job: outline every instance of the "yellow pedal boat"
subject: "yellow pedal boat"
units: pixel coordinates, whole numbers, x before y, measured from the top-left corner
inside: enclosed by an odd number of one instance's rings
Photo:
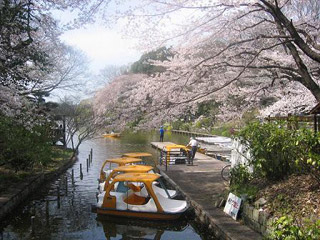
[[[143,161],[143,160],[138,158],[120,157],[122,158],[117,158],[109,159],[105,160],[105,161],[102,166],[100,172],[99,182],[104,182],[108,176],[112,171],[111,165],[113,164],[118,166],[122,166],[130,164],[142,163]],[[105,170],[105,166],[109,163],[109,169]]]
[[[122,135],[119,133],[106,133],[102,135],[104,136],[102,137],[116,138],[118,138]]]
[[[108,186],[105,192],[98,195],[98,202],[96,205],[96,210],[98,215],[105,215],[132,218],[137,218],[155,220],[172,220],[177,219],[186,212],[189,207],[185,200],[178,200],[167,198],[159,194],[155,193],[153,186],[154,186],[153,182],[157,181],[160,177],[160,174],[148,173],[124,173],[116,176]],[[130,186],[130,183],[141,183],[146,192],[139,191],[135,191],[130,188],[128,191],[124,192],[113,191],[115,183],[124,182],[126,186]]]
[[[114,177],[120,174],[129,173],[155,173],[152,166],[144,165],[127,165],[123,166],[120,166],[113,169],[104,182],[100,183],[98,188],[100,193],[107,190],[108,185],[111,183]],[[175,190],[171,190],[166,188],[161,178],[158,179],[158,184],[155,183],[157,182],[153,182],[153,190],[154,190],[156,194],[160,194],[165,197],[168,198],[173,198],[177,196],[177,191]],[[138,191],[142,191],[142,193],[147,194],[145,189],[143,189],[144,186],[140,183],[132,183],[130,186],[126,187],[125,186],[118,183],[116,183],[111,191],[115,191],[117,188],[119,192],[121,187],[122,191],[127,191],[130,187],[133,191],[137,192]]]
[[[121,156],[123,157],[127,157],[138,158],[142,159],[145,163],[154,164],[155,167],[157,164],[154,160],[153,158],[152,160],[152,154],[147,152],[131,152],[129,153],[125,153]]]

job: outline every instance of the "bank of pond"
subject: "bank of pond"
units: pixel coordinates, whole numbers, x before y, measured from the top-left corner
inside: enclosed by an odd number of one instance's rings
[[[159,153],[150,146],[149,142],[158,140],[157,133],[130,133],[117,138],[99,138],[83,143],[80,148],[77,162],[67,172],[60,176],[53,182],[47,184],[40,188],[2,222],[0,228],[0,239],[185,239],[211,239],[200,232],[188,211],[189,207],[186,201],[179,196],[174,188],[170,188],[155,169],[154,164],[159,158]],[[116,159],[136,159],[143,160],[145,164],[116,164],[109,161]],[[172,134],[170,141],[184,144],[189,140],[178,135]],[[79,165],[86,166],[91,148],[93,149],[93,157],[92,162],[86,170],[84,166],[81,170]],[[134,154],[138,152],[143,152],[151,154],[151,156],[137,156],[123,155],[129,153]]]

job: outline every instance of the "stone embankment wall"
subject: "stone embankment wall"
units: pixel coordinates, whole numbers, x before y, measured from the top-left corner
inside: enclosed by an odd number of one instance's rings
[[[256,204],[256,206],[253,206],[246,202],[244,202],[242,209],[242,213],[241,215],[243,220],[245,224],[252,228],[254,230],[260,233],[264,236],[267,236],[271,229],[271,224],[273,220],[270,216],[269,213],[265,212],[262,208],[260,208],[259,204]]]
[[[4,218],[8,214],[20,204],[32,193],[40,187],[44,183],[53,179],[64,172],[70,167],[71,167],[78,158],[74,157],[59,168],[56,171],[39,174],[28,181],[20,183],[17,185],[10,187],[5,193],[0,196],[0,220]]]

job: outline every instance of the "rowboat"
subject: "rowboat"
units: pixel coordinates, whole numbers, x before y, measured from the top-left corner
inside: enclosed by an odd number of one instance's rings
[[[112,171],[112,167],[111,169],[112,164],[119,166],[122,166],[130,164],[142,163],[143,161],[142,159],[136,158],[120,157],[122,158],[117,158],[109,159],[105,160],[101,168],[100,173],[99,181],[100,183],[105,181],[108,176]],[[109,169],[105,170],[105,166],[109,163]]]
[[[185,200],[177,200],[165,197],[160,194],[155,193],[153,186],[155,185],[152,183],[156,181],[160,178],[160,174],[150,173],[123,173],[125,174],[120,174],[114,177],[112,181],[108,186],[105,192],[98,195],[98,202],[96,205],[96,211],[98,215],[118,216],[130,218],[138,218],[154,220],[172,220],[177,219],[183,215],[187,210],[189,206]],[[123,192],[113,191],[115,183],[123,182],[125,186],[127,186],[129,190]],[[131,188],[132,184],[131,183],[142,183],[140,190]]]
[[[144,165],[126,165],[124,166],[120,166],[113,169],[104,182],[100,183],[98,188],[100,193],[101,192],[106,191],[108,186],[112,181],[114,177],[120,174],[129,173],[155,173],[152,166]],[[160,194],[165,197],[169,197],[172,198],[176,197],[178,191],[167,189],[165,186],[161,178],[160,179],[159,177],[158,182],[159,183],[153,182],[153,189],[156,194]],[[121,183],[117,183],[115,184],[113,189],[110,190],[112,190],[116,189],[120,191],[124,192],[128,190],[128,187],[124,186],[122,181]],[[131,183],[135,186],[131,186],[132,189],[136,191],[141,190],[141,183],[134,182],[136,183]]]

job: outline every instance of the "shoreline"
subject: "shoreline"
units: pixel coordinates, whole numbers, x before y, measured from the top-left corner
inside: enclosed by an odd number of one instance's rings
[[[52,171],[46,171],[28,179],[28,181],[24,181],[14,184],[4,191],[0,196],[0,220],[4,219],[11,212],[33,193],[41,186],[57,177],[64,172],[69,168],[78,160],[77,156],[74,156],[67,161],[62,165],[57,168],[56,170]]]

